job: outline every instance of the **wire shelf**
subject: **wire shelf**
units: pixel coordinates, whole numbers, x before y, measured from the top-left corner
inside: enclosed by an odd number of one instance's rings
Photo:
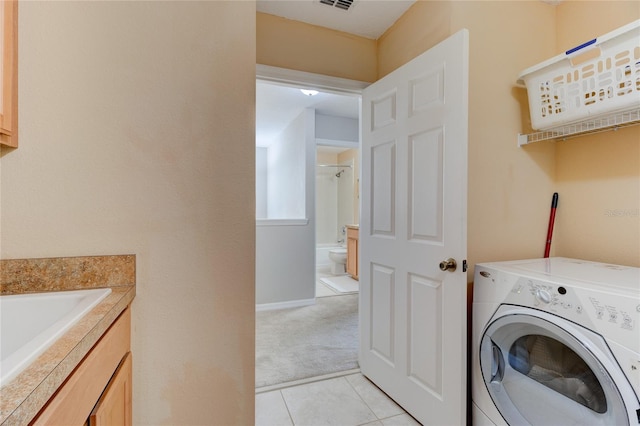
[[[640,124],[640,107],[633,110],[621,112],[605,116],[597,117],[573,124],[561,126],[544,131],[527,134],[518,134],[518,146],[522,146],[528,144],[548,140],[564,140],[588,134],[598,133],[606,131],[614,131],[620,128],[632,126]]]

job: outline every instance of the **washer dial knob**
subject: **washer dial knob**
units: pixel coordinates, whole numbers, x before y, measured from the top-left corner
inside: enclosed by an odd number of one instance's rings
[[[540,301],[547,304],[551,302],[552,298],[551,294],[546,290],[542,289],[538,289],[536,292],[536,298]]]

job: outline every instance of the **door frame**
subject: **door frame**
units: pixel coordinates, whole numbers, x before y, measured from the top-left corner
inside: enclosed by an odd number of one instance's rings
[[[367,82],[342,78],[307,72],[265,65],[260,64],[256,64],[256,79],[276,84],[312,89],[344,95],[354,95],[361,96],[363,89],[369,86],[371,83]]]

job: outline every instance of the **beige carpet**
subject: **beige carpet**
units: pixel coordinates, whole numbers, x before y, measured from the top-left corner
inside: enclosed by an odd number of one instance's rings
[[[256,384],[257,388],[359,368],[357,361],[358,353],[358,294],[318,298],[315,305],[297,308],[256,312]]]

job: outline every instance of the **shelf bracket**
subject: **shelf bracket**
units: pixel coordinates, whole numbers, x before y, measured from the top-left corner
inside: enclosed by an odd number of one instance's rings
[[[517,137],[518,147],[521,147],[529,143],[528,136],[527,134],[518,133]]]

